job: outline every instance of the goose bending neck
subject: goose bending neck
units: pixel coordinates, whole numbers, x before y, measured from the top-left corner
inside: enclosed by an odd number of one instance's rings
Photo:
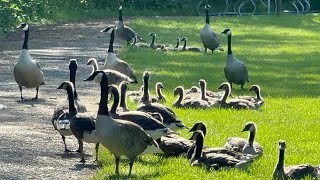
[[[114,53],[113,47],[115,35],[115,30],[113,29],[110,35],[110,40],[109,44],[108,53]]]
[[[180,47],[179,46],[179,41],[178,39],[175,47],[176,48]]]
[[[184,50],[188,49],[186,47],[187,43],[187,39],[186,41],[185,39],[184,44],[182,49]]]
[[[248,142],[250,146],[253,146],[253,144],[256,132],[256,129],[255,129],[251,131],[250,130]]]
[[[184,98],[184,90],[181,88],[177,89],[177,90],[179,97],[178,98],[174,103],[174,104],[179,105],[181,105],[181,103]]]
[[[23,45],[22,49],[24,49],[28,50],[28,45],[29,31],[29,27],[25,32],[24,42]]]
[[[284,172],[284,152],[285,150],[284,149],[280,149],[279,152],[279,157],[278,162],[276,166],[276,170],[278,170],[282,172]]]
[[[114,99],[113,104],[110,109],[110,113],[113,114],[115,114],[118,106],[119,104],[119,93],[117,89],[115,87],[111,86],[109,87],[111,90],[112,95],[113,93]]]
[[[72,117],[76,115],[77,113],[77,112],[74,102],[74,94],[73,90],[74,91],[72,87],[67,87],[66,91],[67,91],[68,96],[69,110],[69,117]]]
[[[209,15],[209,10],[207,9],[205,9],[206,17],[206,21],[204,21],[208,24],[210,24]]]
[[[256,98],[260,100],[261,98],[262,100],[261,95],[260,89],[259,87],[256,91]]]
[[[194,158],[195,160],[199,159],[202,155],[203,143],[204,139],[203,136],[198,135],[195,143],[196,147],[195,148]]]
[[[225,90],[224,94],[221,100],[222,103],[226,103],[226,101],[230,94],[230,87],[228,86]]]
[[[120,107],[124,108],[123,109],[123,110],[128,111],[129,110],[127,106],[126,99],[126,89],[124,86],[122,89],[121,87],[120,97],[121,95],[120,100]]]
[[[107,76],[103,71],[103,73],[100,84],[101,89],[101,93],[99,105],[98,114],[101,115],[109,115],[107,103],[108,103],[108,81]]]
[[[227,36],[228,40],[228,55],[231,55],[232,53],[231,39],[232,34],[231,33]]]
[[[163,96],[161,88],[156,88],[157,95],[159,99],[163,99],[164,98],[164,94]]]

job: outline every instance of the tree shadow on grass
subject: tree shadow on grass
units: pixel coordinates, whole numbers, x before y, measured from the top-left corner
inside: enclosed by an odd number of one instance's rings
[[[153,173],[141,175],[137,175],[133,174],[129,176],[130,175],[119,174],[121,175],[114,174],[106,175],[103,179],[115,180],[122,179],[140,179],[138,180],[144,179],[148,180],[150,179],[154,179],[161,176],[160,172],[155,172]]]

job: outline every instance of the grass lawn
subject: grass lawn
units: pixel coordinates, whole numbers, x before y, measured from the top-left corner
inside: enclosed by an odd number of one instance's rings
[[[209,130],[204,143],[211,147],[222,147],[229,136],[248,137],[247,133],[240,132],[246,122],[253,121],[257,124],[258,130],[256,139],[264,148],[264,156],[258,160],[246,171],[232,170],[208,171],[203,168],[189,166],[188,160],[181,157],[177,158],[164,158],[152,155],[144,156],[134,163],[132,179],[253,179],[271,179],[273,170],[278,158],[277,144],[281,138],[287,142],[285,166],[305,163],[320,164],[320,153],[319,149],[320,137],[320,101],[319,97],[320,63],[320,37],[318,32],[320,25],[320,15],[309,15],[286,15],[279,17],[274,16],[234,17],[211,17],[211,26],[216,32],[220,32],[225,28],[231,28],[233,35],[232,43],[235,56],[247,64],[249,70],[250,82],[244,86],[246,90],[253,84],[260,85],[265,102],[265,106],[258,111],[248,110],[235,110],[215,109],[205,110],[181,109],[173,108],[179,117],[189,126],[196,122],[201,121],[205,122]],[[225,35],[219,36],[226,51],[211,54],[184,52],[159,52],[154,50],[131,47],[127,47],[122,50],[120,58],[124,59],[135,69],[138,76],[142,76],[143,71],[147,70],[151,73],[150,86],[159,81],[164,83],[168,107],[174,100],[172,91],[177,85],[182,85],[188,88],[193,85],[197,85],[200,78],[207,80],[208,89],[215,91],[220,84],[225,81],[223,70],[226,61],[227,39]],[[173,18],[138,18],[129,25],[149,41],[147,34],[153,31],[157,34],[156,43],[175,44],[175,38],[187,36],[189,45],[200,46],[199,32],[204,23],[204,17],[175,17]],[[100,169],[94,179],[125,179],[129,169],[128,161],[124,157],[120,163],[120,177],[114,174],[115,168],[114,158],[105,148],[101,147],[100,158],[104,167]],[[251,93],[245,90],[241,90],[239,86],[234,86],[234,95],[250,95]],[[181,130],[181,135],[187,138],[192,135],[185,130]],[[141,84],[129,87],[137,90]],[[136,104],[129,104],[131,109],[135,109]]]

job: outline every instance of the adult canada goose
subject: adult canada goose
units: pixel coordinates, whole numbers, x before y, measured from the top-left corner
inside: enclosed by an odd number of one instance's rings
[[[173,106],[178,107],[195,108],[200,108],[204,109],[206,108],[210,108],[210,106],[209,102],[204,100],[200,99],[200,97],[185,99],[184,90],[183,86],[179,86],[175,88],[173,92],[174,92],[174,96],[180,95],[176,101],[174,101]]]
[[[254,159],[251,159],[241,160],[227,154],[215,153],[211,153],[203,155],[202,153],[204,138],[203,132],[200,130],[198,130],[193,133],[191,139],[195,140],[195,148],[193,156],[190,161],[192,166],[204,166],[208,168],[212,168],[216,170],[223,168],[231,168],[242,169],[246,169],[252,164],[253,160]]]
[[[106,69],[102,71],[105,71],[108,75],[109,83],[112,84],[119,85],[122,81],[133,83],[137,83],[137,81],[132,79],[126,75],[115,70],[107,69]],[[98,64],[95,58],[90,58],[88,61],[87,66],[91,65],[92,67],[92,73],[98,70]],[[100,80],[95,81],[98,83],[99,81]],[[99,79],[98,77],[97,79]]]
[[[96,133],[100,140],[101,144],[105,147],[114,155],[116,162],[116,168],[115,173],[119,175],[119,162],[121,156],[125,156],[130,160],[129,164],[130,168],[129,171],[129,175],[131,175],[133,164],[137,156],[144,153],[148,153],[152,151],[152,149],[159,149],[157,142],[153,140],[151,136],[150,136],[137,124],[119,119],[113,119],[109,114],[107,105],[108,95],[108,81],[107,74],[103,71],[96,71],[86,80],[93,80],[100,75],[96,74],[102,74],[98,80],[100,80],[101,94],[100,100],[99,107],[96,119]]]
[[[115,31],[113,28],[107,31],[102,30],[104,31],[102,32],[106,32],[110,34],[110,40],[108,50],[108,55],[104,64],[104,68],[102,69],[108,69],[115,70],[126,75],[131,79],[137,82],[137,78],[131,67],[130,67],[128,63],[123,60],[117,58],[115,53],[113,49],[114,40],[115,36]]]
[[[212,29],[210,26],[209,13],[209,9],[211,8],[209,4],[207,4],[206,6],[205,4],[206,19],[204,27],[201,29],[200,34],[200,38],[203,44],[205,51],[205,53],[207,53],[207,49],[211,50],[213,54],[213,50],[219,49],[217,50],[223,51],[223,49],[221,46],[219,37],[218,37],[216,32],[212,30]]]
[[[263,148],[262,147],[259,143],[255,142],[254,141],[256,135],[257,127],[256,129],[256,124],[252,122],[247,122],[249,123],[246,123],[242,131],[242,132],[247,131],[251,132],[249,134],[248,140],[238,137],[234,137],[228,138],[226,144],[223,146],[227,149],[229,149],[238,152],[242,152],[246,154],[249,154],[262,156],[263,152]]]
[[[249,82],[249,77],[247,68],[246,64],[236,58],[233,53],[231,47],[231,30],[229,29],[224,29],[226,30],[222,31],[222,34],[226,34],[228,39],[228,45],[227,60],[226,64],[224,68],[224,73],[227,80],[230,84],[232,88],[232,83],[240,85],[242,90],[245,83],[245,82]]]
[[[55,106],[53,115],[51,120],[54,127],[60,134],[64,143],[65,148],[65,152],[70,152],[67,148],[65,140],[65,136],[68,136],[73,135],[71,130],[69,126],[71,122],[67,119],[69,108],[69,103],[68,98],[67,100],[61,101]],[[76,59],[71,59],[69,63],[70,78],[70,82],[74,83],[73,84],[74,90],[74,101],[76,108],[78,112],[82,113],[87,111],[86,107],[78,101],[78,95],[76,91],[75,84],[75,79],[77,67],[77,63]],[[80,152],[79,148],[77,152]]]
[[[152,97],[150,98],[151,102],[155,103],[156,102],[164,102],[164,103],[166,102],[166,98],[162,92],[162,89],[164,89],[163,84],[161,82],[157,82],[155,86],[156,93],[157,95],[156,97]]]
[[[257,109],[261,106],[263,102],[258,103],[254,103],[250,101],[243,99],[235,98],[228,101],[227,100],[227,99],[230,95],[231,91],[231,87],[229,83],[225,82],[227,83],[222,83],[218,89],[221,89],[225,91],[223,97],[219,100],[220,104],[221,107],[226,108],[243,109],[249,109],[247,108],[253,109]]]
[[[183,128],[187,128],[182,122],[182,121],[178,119],[176,115],[173,111],[173,110],[166,106],[158,103],[151,103],[150,101],[150,97],[148,85],[149,81],[149,72],[144,72],[143,78],[144,84],[143,94],[141,99],[141,103],[137,108],[138,111],[141,111],[149,113],[159,113],[162,115],[163,119],[163,123],[172,130],[175,131],[178,129]]]
[[[315,167],[309,164],[293,165],[295,166],[284,167],[284,155],[286,147],[286,145],[285,141],[281,140],[280,139],[278,149],[279,147],[279,158],[274,171],[273,174],[273,178],[276,179],[286,179],[284,180],[291,179],[302,179],[308,177],[314,179],[318,179],[318,178],[320,174],[320,167]]]
[[[127,45],[129,45],[133,42],[137,40],[142,40],[142,39],[133,29],[129,27],[124,25],[122,14],[122,6],[119,6],[118,10],[119,12],[119,18],[118,22],[116,26],[115,32],[118,38],[123,40],[127,42]]]
[[[113,118],[125,120],[135,123],[142,127],[146,132],[148,134],[154,139],[158,139],[162,136],[167,135],[173,133],[173,131],[163,125],[160,121],[156,119],[150,114],[144,112],[138,111],[117,112],[116,110],[119,103],[119,95],[118,88],[113,85],[112,84],[109,88],[109,91],[113,94],[114,100],[114,102],[109,112]]]
[[[187,51],[196,52],[200,52],[201,50],[201,48],[197,47],[195,47],[187,46],[187,39],[188,38],[184,37],[180,40],[185,42],[184,43],[184,44],[181,50],[182,51]]]
[[[74,91],[73,84],[69,81],[65,81],[56,89],[63,89],[67,91],[69,104],[69,111],[68,115],[66,115],[67,118],[70,122],[70,128],[72,132],[73,135],[77,138],[79,145],[79,150],[81,154],[81,161],[79,162],[85,163],[83,148],[83,141],[89,143],[95,143],[96,145],[96,161],[98,161],[98,154],[99,140],[97,136],[96,137],[95,124],[94,117],[86,114],[78,114],[76,107],[74,103]]]
[[[24,99],[22,95],[22,87],[31,88],[36,88],[36,96],[32,100],[38,99],[38,95],[39,87],[40,85],[44,85],[44,80],[43,82],[44,77],[43,73],[37,61],[32,59],[29,53],[28,49],[29,29],[29,25],[26,23],[22,23],[16,28],[23,30],[25,34],[24,38],[24,42],[17,62],[14,67],[14,77],[19,87],[20,92],[21,96],[21,101],[25,100]]]
[[[150,44],[150,48],[155,49],[159,48],[162,49],[166,47],[166,45],[159,44],[155,44],[155,41],[156,33],[152,32],[148,34],[150,35],[149,36],[153,37],[152,38],[152,40]]]
[[[250,101],[254,103],[259,103],[263,104],[264,100],[261,95],[261,93],[260,86],[258,85],[252,85],[250,89],[248,90],[250,91],[254,91],[256,94],[255,98],[254,96],[240,96],[237,98],[244,99]]]

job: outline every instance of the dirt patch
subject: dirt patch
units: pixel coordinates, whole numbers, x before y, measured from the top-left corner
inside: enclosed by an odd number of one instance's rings
[[[91,102],[98,102],[99,89],[98,85],[81,81],[91,73],[91,68],[85,67],[87,60],[92,57],[97,57],[98,54],[106,54],[109,38],[107,34],[99,32],[104,28],[114,21],[96,21],[82,23],[82,22],[63,24],[56,24],[36,27],[30,26],[29,47],[31,56],[39,62],[43,70],[45,77],[45,85],[40,87],[38,100],[21,102],[19,90],[13,76],[13,68],[18,58],[22,46],[24,33],[21,31],[17,31],[0,38],[0,104],[6,105],[6,108],[0,108],[0,179],[89,179],[95,172],[97,168],[94,162],[94,145],[85,143],[84,148],[87,161],[86,165],[82,165],[79,161],[81,156],[76,153],[64,153],[64,146],[60,135],[54,129],[51,123],[51,116],[55,105],[61,100],[65,100],[66,96],[66,92],[56,89],[61,83],[69,78],[68,63],[71,58],[77,59],[79,65],[77,75],[77,88],[80,99],[86,104],[91,106],[88,107],[89,111],[96,112],[97,108],[97,103]],[[78,146],[76,139],[73,137],[67,137],[67,144],[69,149],[76,150]],[[23,92],[24,98],[29,99],[33,98],[36,92],[35,89],[25,89],[24,87]],[[103,61],[98,63],[102,65]]]

